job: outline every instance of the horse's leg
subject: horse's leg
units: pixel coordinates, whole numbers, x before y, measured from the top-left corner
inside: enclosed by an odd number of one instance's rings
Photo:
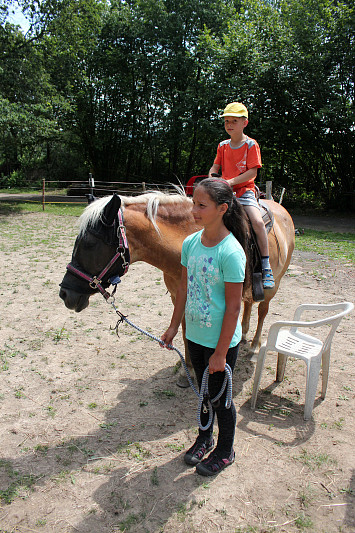
[[[249,330],[251,313],[253,304],[252,300],[244,300],[243,304],[243,308],[242,329],[242,341],[245,342],[247,341],[247,334]]]
[[[269,301],[263,300],[265,301],[260,302],[258,306],[258,322],[256,331],[250,347],[250,352],[249,352],[252,356],[252,360],[256,360],[256,353],[259,349],[261,344],[261,335],[265,318],[268,312],[269,308]]]
[[[192,379],[194,378],[194,373],[192,365],[189,354],[188,345],[187,339],[185,334],[186,330],[185,318],[183,317],[181,324],[182,329],[182,333],[185,349],[185,362],[187,366]],[[180,372],[179,370],[177,385],[182,388],[186,388],[190,386],[184,367],[181,364]]]
[[[194,376],[193,369],[190,358],[188,349],[188,345],[185,333],[186,331],[186,326],[185,319],[184,316],[181,323],[182,331],[182,335],[184,344],[185,352],[185,362],[188,368],[190,374],[193,379]],[[164,273],[164,281],[167,288],[170,294],[173,305],[175,304],[175,296],[178,284],[179,281]],[[177,385],[182,388],[186,388],[190,386],[188,379],[187,379],[185,370],[182,364],[178,374]]]

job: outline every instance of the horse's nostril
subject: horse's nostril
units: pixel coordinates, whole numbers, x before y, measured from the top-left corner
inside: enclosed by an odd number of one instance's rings
[[[59,295],[62,300],[65,300],[66,296],[66,291],[62,288],[60,288]]]

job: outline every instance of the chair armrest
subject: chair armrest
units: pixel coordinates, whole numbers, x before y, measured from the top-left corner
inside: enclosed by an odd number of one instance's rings
[[[336,322],[340,322],[341,318],[336,317],[328,317],[324,319],[319,320],[307,321],[294,321],[296,320],[288,321],[277,321],[271,325],[268,333],[268,337],[266,343],[266,349],[272,346],[273,347],[276,345],[277,337],[280,330],[284,328],[289,328],[292,332],[296,332],[300,328],[315,328],[327,324],[331,322],[335,322],[335,318],[336,318]]]

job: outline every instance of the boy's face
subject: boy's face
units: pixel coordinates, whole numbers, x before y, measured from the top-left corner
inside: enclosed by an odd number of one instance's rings
[[[244,128],[246,127],[248,123],[248,119],[244,117],[225,116],[225,129],[227,133],[231,136],[241,136],[243,133]]]

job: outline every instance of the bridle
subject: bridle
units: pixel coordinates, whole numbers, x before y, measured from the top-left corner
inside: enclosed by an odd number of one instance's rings
[[[122,209],[119,209],[117,214],[118,224],[117,230],[118,246],[116,250],[116,253],[100,273],[92,276],[75,267],[70,262],[66,267],[68,271],[80,279],[86,280],[93,291],[98,290],[107,301],[116,292],[117,284],[121,281],[120,277],[127,273],[130,262],[130,258],[128,242],[127,240]],[[103,278],[111,268],[118,260],[122,260],[120,267],[120,273],[115,274],[105,282]],[[104,285],[109,286],[110,284],[115,286],[111,294],[105,289]]]

